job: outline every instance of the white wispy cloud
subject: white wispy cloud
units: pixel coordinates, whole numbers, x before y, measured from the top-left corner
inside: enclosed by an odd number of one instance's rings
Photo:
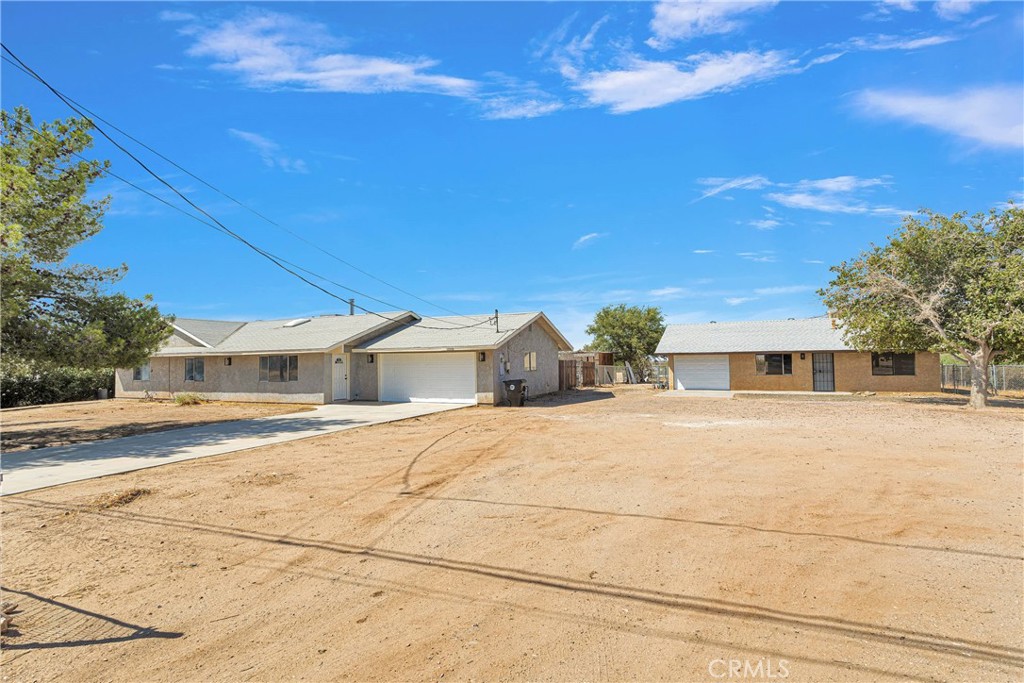
[[[813,210],[834,213],[882,215],[905,215],[911,211],[886,205],[875,205],[867,201],[866,194],[877,188],[892,185],[889,177],[865,178],[849,175],[817,179],[805,179],[794,182],[773,181],[758,174],[731,179],[721,178],[698,178],[699,185],[709,186],[696,201],[730,190],[756,190],[772,188],[763,198],[789,208]],[[775,218],[770,216],[760,220],[750,221],[750,225],[759,229],[771,229],[782,223]]]
[[[249,87],[265,89],[292,88],[311,91],[356,93],[421,92],[462,97],[473,95],[478,90],[478,83],[472,80],[433,72],[439,61],[425,57],[385,57],[354,54],[342,50],[344,42],[332,36],[326,25],[267,10],[248,10],[233,18],[209,24],[196,21],[181,31],[194,40],[186,54],[212,60],[212,68],[237,75]]]
[[[737,306],[746,303],[758,300],[758,297],[745,297],[738,296],[734,297],[727,297],[723,299],[725,303],[730,306]]]
[[[777,262],[777,258],[773,250],[761,250],[759,251],[738,252],[736,255],[745,260],[754,262],[769,263]]]
[[[900,50],[911,51],[958,41],[961,37],[949,35],[931,35],[911,37],[881,34],[871,36],[855,37],[840,46],[844,48],[867,51],[881,51]]]
[[[882,5],[886,7],[906,11],[917,11],[917,5],[915,0],[882,0]]]
[[[537,83],[499,72],[490,72],[486,74],[489,80],[476,97],[478,103],[481,108],[483,118],[495,120],[508,119],[525,119],[548,115],[564,108],[564,104],[556,97],[542,89]]]
[[[624,58],[622,68],[592,72],[582,75],[574,87],[584,93],[592,106],[608,106],[613,113],[627,113],[732,90],[799,70],[798,62],[780,51],[749,51],[714,54],[705,52],[693,55],[681,61],[649,61],[633,55]]]
[[[534,52],[534,58],[550,57],[551,61],[564,78],[572,80],[577,79],[595,50],[596,46],[596,37],[601,28],[611,19],[611,15],[605,15],[591,25],[586,32],[569,38],[569,29],[578,17],[578,12],[569,17],[545,40],[540,49]]]
[[[953,21],[959,20],[972,11],[977,5],[982,4],[983,0],[938,0],[933,6],[936,14],[943,19]]]
[[[803,259],[802,262],[806,264],[824,264],[824,260],[814,259]]]
[[[765,219],[752,220],[748,224],[759,230],[771,230],[781,224],[779,220],[769,218]]]
[[[887,178],[862,178],[855,176],[846,175],[829,178],[819,179],[807,179],[801,180],[791,186],[798,190],[805,191],[816,191],[832,193],[846,193],[865,188],[869,188],[891,184]]]
[[[654,299],[665,300],[677,299],[687,297],[692,295],[692,291],[681,287],[664,287],[662,288],[654,289],[647,292],[648,296]]]
[[[553,100],[544,100],[526,97],[499,96],[481,99],[484,118],[494,120],[535,118],[556,112],[564,108],[563,103]]]
[[[247,143],[253,150],[257,152],[266,166],[280,169],[286,172],[295,173],[308,173],[308,167],[305,161],[301,159],[292,158],[281,153],[281,146],[272,140],[259,134],[232,128],[228,130],[230,135]]]
[[[760,175],[750,175],[733,178],[720,178],[716,177],[700,178],[696,182],[709,188],[690,203],[694,203],[730,190],[737,190],[741,189],[752,190],[761,189],[771,184],[768,179]]]
[[[691,251],[693,252],[691,253],[698,254],[707,254],[714,253],[715,250],[707,249],[696,249]]]
[[[734,2],[715,0],[690,0],[685,2],[677,0],[663,0],[656,4],[650,26],[653,36],[646,42],[651,47],[658,49],[666,49],[677,41],[686,40],[706,35],[731,33],[741,28],[744,24],[740,17],[756,11],[766,10],[777,4],[777,0],[753,0]]]
[[[931,128],[992,147],[1024,148],[1024,88],[1018,85],[1002,85],[971,88],[948,94],[931,94],[913,91],[883,90],[865,90],[859,93],[856,100],[861,112],[867,116],[891,118]]]
[[[902,216],[913,212],[909,210],[885,205],[873,206],[861,200],[855,199],[845,195],[825,192],[821,193],[803,192],[778,192],[766,194],[766,198],[790,208],[811,210],[829,213],[854,214],[865,214],[885,216]]]
[[[609,233],[605,232],[605,233],[592,232],[581,236],[573,243],[572,249],[577,250],[589,245],[598,239],[608,236]]]

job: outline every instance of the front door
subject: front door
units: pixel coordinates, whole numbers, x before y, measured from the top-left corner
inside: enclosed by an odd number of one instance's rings
[[[348,400],[348,357],[344,354],[335,354],[332,356],[333,386],[333,401]]]
[[[834,358],[832,353],[812,353],[812,360],[813,382],[813,391],[819,391],[830,392],[835,391],[834,368]]]

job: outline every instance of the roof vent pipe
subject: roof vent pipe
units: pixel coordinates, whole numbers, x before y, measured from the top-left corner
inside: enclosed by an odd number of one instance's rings
[[[354,317],[355,313],[355,299],[351,297],[348,301],[349,305],[349,315]]]

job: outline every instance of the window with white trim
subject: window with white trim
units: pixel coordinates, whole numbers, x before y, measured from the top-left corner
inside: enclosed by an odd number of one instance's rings
[[[536,352],[528,352],[524,354],[524,371],[536,371],[537,367],[537,356]]]
[[[146,363],[133,369],[133,381],[149,381],[151,376],[151,362],[146,362]]]
[[[273,355],[271,356],[260,356],[259,361],[259,382],[283,382],[298,381],[298,355]]]
[[[205,362],[204,358],[185,358],[185,381],[191,381],[202,382],[205,378]]]

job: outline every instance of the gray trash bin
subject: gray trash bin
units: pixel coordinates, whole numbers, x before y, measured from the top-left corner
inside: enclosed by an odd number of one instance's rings
[[[504,380],[504,385],[508,401],[510,406],[523,406],[528,394],[528,389],[525,383],[521,380]]]
[[[107,400],[109,397],[109,392],[108,388],[100,388],[96,390],[96,398],[99,400]]]

